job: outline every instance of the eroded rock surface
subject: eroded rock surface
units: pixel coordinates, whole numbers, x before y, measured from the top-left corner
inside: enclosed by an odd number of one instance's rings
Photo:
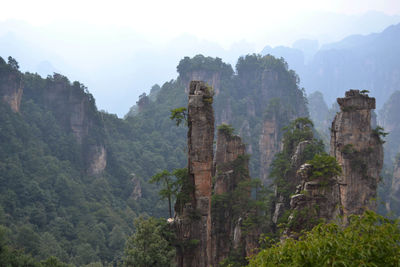
[[[103,172],[107,164],[107,152],[104,143],[104,125],[94,103],[94,99],[92,95],[85,93],[84,89],[80,83],[75,82],[71,85],[67,78],[58,74],[54,74],[51,81],[48,82],[48,85],[43,92],[42,96],[44,105],[51,110],[56,118],[66,130],[72,132],[77,143],[83,147],[82,152],[88,174],[93,175],[98,175]]]
[[[296,188],[301,182],[301,176],[296,173],[299,168],[306,160],[304,156],[305,150],[307,146],[312,144],[312,141],[302,141],[297,145],[296,149],[291,158],[290,166],[290,170],[287,175],[287,179],[285,182],[285,191],[295,192]],[[276,226],[279,222],[279,220],[284,214],[284,213],[290,209],[290,199],[286,192],[281,192],[282,188],[277,185],[275,188],[275,207],[274,212],[272,217],[272,221]]]
[[[378,134],[371,128],[371,110],[375,108],[375,98],[372,98],[358,90],[348,90],[343,98],[338,98],[337,101],[340,107],[340,111],[336,116],[332,124],[331,131],[330,154],[335,157],[342,168],[342,173],[338,178],[338,182],[340,186],[340,202],[345,218],[351,214],[361,214],[366,209],[376,209],[375,199],[377,192],[377,186],[380,179],[380,174],[383,164],[383,150],[382,143]]]
[[[215,163],[215,180],[212,207],[212,244],[213,266],[218,266],[219,262],[228,257],[233,250],[236,250],[245,257],[246,255],[245,245],[246,241],[241,230],[241,223],[247,214],[245,212],[238,210],[238,207],[233,207],[235,200],[233,195],[235,190],[241,190],[248,191],[248,198],[250,198],[250,190],[247,188],[238,188],[239,183],[250,179],[248,165],[248,157],[246,157],[246,149],[240,137],[232,134],[222,129],[218,129]]]
[[[279,152],[281,148],[281,137],[280,130],[278,124],[274,117],[272,120],[268,120],[264,121],[259,143],[260,151],[260,177],[262,181],[266,184],[271,184],[271,181],[267,178],[269,178],[269,172],[272,162],[274,158],[275,154]]]
[[[213,156],[214,124],[214,117],[212,105],[213,95],[212,89],[203,82],[193,80],[190,84],[188,110],[188,173],[189,185],[183,189],[187,194],[187,201],[184,203],[177,202],[175,207],[176,213],[175,223],[177,231],[177,238],[183,245],[181,249],[178,249],[176,261],[178,266],[210,266],[212,260],[211,253],[211,203]]]
[[[341,214],[341,210],[339,206],[340,200],[339,183],[338,185],[336,177],[320,177],[311,179],[312,165],[305,163],[299,169],[296,174],[297,179],[301,181],[295,193],[290,200],[291,214],[288,219],[288,227],[283,236],[297,237],[302,230],[310,230],[321,221],[329,222],[336,219]]]
[[[0,94],[2,98],[3,102],[7,103],[14,112],[20,112],[20,105],[23,92],[20,73],[17,71],[9,71],[3,71],[0,76]]]

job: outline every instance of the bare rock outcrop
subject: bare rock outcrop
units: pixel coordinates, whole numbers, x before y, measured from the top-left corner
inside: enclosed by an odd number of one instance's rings
[[[99,145],[97,146],[93,146],[89,154],[90,158],[89,160],[89,164],[88,173],[91,175],[95,175],[95,176],[99,175],[105,170],[107,163],[107,155],[105,147],[103,145]]]
[[[212,261],[211,252],[211,203],[212,181],[213,157],[214,123],[214,117],[212,105],[213,97],[213,90],[203,82],[193,80],[190,84],[188,110],[188,183],[183,190],[187,195],[186,199],[177,200],[175,207],[176,214],[175,223],[177,238],[182,245],[177,250],[176,262],[178,266],[210,266]]]
[[[269,176],[269,172],[272,162],[274,158],[275,154],[279,152],[281,148],[281,141],[280,130],[278,124],[274,117],[272,120],[268,120],[264,121],[259,143],[260,151],[260,177],[262,181],[266,184],[270,184]]]
[[[132,200],[137,200],[141,198],[142,198],[142,189],[141,182],[139,178],[135,173],[132,173],[131,176],[132,177],[131,181],[133,185],[133,189],[130,195],[130,198],[134,199]]]
[[[16,70],[10,70],[6,71],[0,71],[0,95],[3,102],[7,103],[14,112],[20,112],[20,105],[23,92],[21,80],[21,74]]]
[[[104,143],[104,125],[95,105],[93,96],[85,91],[85,87],[77,81],[71,85],[67,78],[59,74],[55,74],[49,81],[42,95],[42,100],[45,107],[51,110],[56,118],[66,130],[72,133],[77,143],[82,146],[83,156],[87,173],[91,175],[98,175],[102,173],[106,167],[107,163],[107,152]]]
[[[239,200],[235,198],[234,193],[241,189],[246,195],[246,191],[248,191],[247,197],[250,198],[250,192],[249,188],[238,188],[241,182],[250,180],[248,165],[248,158],[246,155],[246,149],[240,137],[232,134],[228,129],[220,128],[218,132],[215,161],[215,183],[213,188],[212,209],[212,244],[213,266],[217,266],[223,260],[229,256],[230,252],[235,250],[244,257],[246,256],[246,242],[245,238],[242,234],[241,225],[243,218],[247,215],[246,212],[239,209],[241,207],[233,207],[234,204],[239,205],[234,200]]]
[[[383,151],[382,142],[378,133],[371,128],[371,110],[375,108],[375,98],[372,98],[358,90],[348,90],[343,98],[338,98],[337,101],[340,107],[340,111],[336,116],[332,124],[331,131],[330,154],[336,158],[342,169],[342,173],[338,178],[338,182],[340,186],[340,204],[343,209],[343,213],[345,221],[349,214],[361,214],[366,209],[376,209],[375,199],[377,192],[377,186],[380,179],[380,174],[383,164]]]

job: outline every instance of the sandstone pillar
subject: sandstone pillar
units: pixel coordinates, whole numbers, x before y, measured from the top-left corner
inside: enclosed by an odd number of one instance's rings
[[[212,105],[213,95],[212,88],[199,81],[192,81],[190,84],[188,110],[188,178],[189,188],[185,189],[188,194],[187,199],[181,209],[176,207],[177,213],[176,223],[177,229],[177,237],[182,245],[177,254],[177,266],[200,267],[210,266],[211,258],[211,195],[213,159],[214,121],[214,117]]]
[[[348,90],[343,98],[338,98],[337,101],[340,107],[340,111],[336,116],[332,124],[331,131],[330,154],[335,157],[342,168],[342,173],[338,178],[338,182],[340,186],[340,206],[342,207],[345,220],[350,214],[362,214],[365,209],[375,209],[376,205],[375,201],[377,190],[377,186],[380,179],[380,173],[383,163],[383,152],[382,143],[377,132],[372,129],[371,124],[371,110],[375,108],[375,98],[372,98],[358,90]]]

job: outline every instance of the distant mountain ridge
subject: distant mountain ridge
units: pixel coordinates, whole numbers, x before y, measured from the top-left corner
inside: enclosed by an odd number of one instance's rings
[[[275,56],[284,57],[288,64],[292,68],[299,74],[301,81],[301,85],[305,88],[308,93],[316,91],[322,92],[329,105],[335,101],[336,96],[341,95],[349,88],[356,88],[369,90],[376,98],[378,108],[380,108],[393,92],[399,89],[400,85],[400,23],[387,27],[383,32],[366,35],[351,35],[338,42],[323,45],[308,63],[301,60],[304,56],[304,52],[294,48],[284,47],[270,48],[267,46],[262,52],[262,54],[270,53]]]

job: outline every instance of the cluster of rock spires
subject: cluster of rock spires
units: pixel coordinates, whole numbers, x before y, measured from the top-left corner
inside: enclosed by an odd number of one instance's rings
[[[188,94],[190,81],[195,80],[204,81],[214,89],[215,95],[215,119],[216,125],[220,125],[224,123],[234,125],[240,135],[246,143],[246,153],[253,155],[252,160],[257,161],[255,165],[260,166],[252,169],[254,175],[258,177],[266,184],[270,184],[273,182],[269,178],[269,170],[275,154],[280,151],[281,145],[280,141],[283,133],[282,128],[295,118],[307,116],[307,105],[302,91],[295,87],[296,83],[292,81],[283,85],[282,81],[289,79],[277,70],[271,67],[260,68],[257,72],[253,70],[243,70],[240,74],[240,78],[235,81],[231,80],[232,71],[231,67],[221,62],[222,66],[216,67],[211,71],[200,67],[190,68],[186,71],[178,71],[180,75],[178,81],[184,85],[186,94]],[[239,111],[243,115],[241,119],[235,118],[235,107],[238,103],[233,95],[236,87],[246,88],[247,91],[241,92],[242,97],[241,102],[245,103],[243,109]],[[271,115],[264,119],[266,104],[267,108],[271,101],[280,99],[286,103],[280,103]],[[260,120],[260,125],[255,127],[254,122]],[[253,88],[256,81],[258,88]]]
[[[220,129],[218,133],[218,139],[215,160],[213,148],[214,136],[214,117],[212,105],[213,93],[212,89],[202,82],[191,81],[189,91],[188,118],[188,185],[183,189],[188,195],[183,204],[179,199],[175,207],[176,214],[174,223],[179,243],[184,245],[178,247],[176,261],[178,266],[217,266],[220,261],[228,256],[231,249],[239,247],[239,243],[245,242],[240,233],[240,222],[246,214],[237,214],[233,216],[232,207],[224,207],[224,213],[211,212],[219,209],[217,202],[212,208],[212,194],[221,196],[234,190],[241,181],[250,179],[244,145],[239,137]],[[242,166],[241,173],[234,167],[238,160],[242,160]],[[214,186],[212,180],[215,175],[215,181]],[[225,231],[218,231],[221,227]],[[250,190],[247,195],[250,197]]]
[[[191,81],[189,91],[188,118],[188,183],[186,187],[187,197],[185,201],[177,201],[175,208],[176,213],[174,223],[178,241],[182,245],[178,247],[176,260],[177,266],[216,266],[229,255],[232,250],[238,251],[243,257],[248,256],[257,245],[253,240],[249,240],[241,234],[241,222],[251,211],[240,211],[238,215],[226,199],[238,188],[240,183],[250,180],[245,146],[240,137],[233,135],[226,129],[219,128],[215,156],[213,151],[214,131],[214,117],[212,105],[213,92],[204,82]],[[341,109],[332,124],[331,155],[335,157],[342,168],[342,172],[339,176],[310,178],[313,166],[304,162],[302,155],[309,141],[300,142],[292,159],[291,165],[293,177],[289,182],[298,185],[295,194],[291,196],[289,222],[284,234],[295,237],[301,230],[313,226],[322,219],[326,221],[338,221],[343,218],[340,223],[346,224],[348,216],[352,214],[361,214],[365,209],[375,209],[374,198],[376,197],[379,174],[383,164],[383,150],[380,138],[371,127],[371,110],[375,108],[375,100],[357,90],[349,90],[344,98],[337,98]],[[250,198],[250,188],[244,188],[246,197]]]
[[[375,108],[375,99],[371,98],[357,90],[351,90],[346,93],[345,97],[337,99],[340,109],[332,123],[331,132],[330,155],[335,157],[342,169],[341,175],[330,177],[319,177],[315,179],[310,179],[313,165],[303,164],[296,173],[297,179],[301,181],[295,194],[291,198],[291,207],[292,211],[286,233],[289,236],[299,232],[306,227],[312,227],[322,219],[327,222],[336,221],[343,224],[347,224],[349,215],[356,214],[361,214],[367,209],[376,209],[376,202],[377,188],[383,164],[383,147],[379,136],[371,127],[371,110]]]

